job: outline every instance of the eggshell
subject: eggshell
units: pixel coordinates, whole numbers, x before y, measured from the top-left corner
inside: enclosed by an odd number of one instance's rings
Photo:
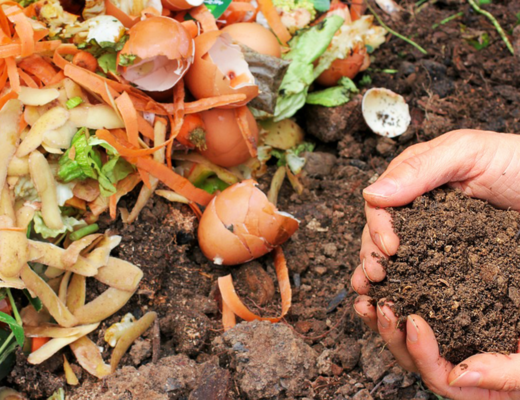
[[[186,10],[199,6],[203,3],[203,0],[194,0],[190,1],[186,0],[163,0],[162,3],[163,7],[173,11]]]
[[[237,107],[242,106],[258,95],[258,88],[245,60],[239,46],[233,44],[230,36],[222,31],[210,31],[198,36],[195,40],[195,57],[192,65],[186,75],[185,82],[190,92],[198,99],[241,93],[246,95],[246,99],[242,102],[232,104],[228,107]],[[240,75],[245,74],[247,81],[232,88],[230,78],[242,76]]]
[[[335,86],[341,77],[354,78],[361,69],[365,61],[365,54],[359,53],[355,53],[344,59],[336,59],[329,68],[322,73],[317,79],[317,81],[320,85],[328,87]]]
[[[199,244],[203,252],[209,259],[225,265],[234,265],[246,262],[263,255],[284,242],[298,229],[298,221],[288,214],[279,211],[256,186],[256,182],[252,180],[245,180],[226,189],[214,198],[206,209],[200,221],[198,234]]]
[[[268,29],[257,23],[236,23],[227,26],[221,30],[226,33],[227,33],[232,37],[234,41],[249,47],[259,53],[276,57],[281,57],[281,47],[275,35]]]
[[[391,138],[396,137],[404,133],[407,129],[411,122],[411,118],[408,105],[402,96],[384,88],[372,88],[367,91],[364,96],[362,102],[362,114],[367,124],[374,133]]]
[[[206,158],[215,164],[226,168],[236,166],[245,162],[250,158],[249,150],[240,130],[235,113],[234,109],[213,109],[200,113],[206,127],[206,150],[201,152]],[[255,119],[251,112],[247,109],[247,119],[250,129],[258,141],[258,128]]]

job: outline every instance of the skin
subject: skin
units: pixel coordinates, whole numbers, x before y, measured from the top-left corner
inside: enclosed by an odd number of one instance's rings
[[[392,304],[384,301],[374,307],[368,294],[371,282],[381,281],[385,276],[385,272],[372,253],[390,257],[397,252],[399,241],[392,228],[390,215],[383,208],[408,204],[419,196],[444,184],[460,189],[469,196],[486,200],[498,208],[520,210],[520,136],[473,130],[459,130],[447,133],[431,141],[411,146],[393,160],[377,182],[365,189],[363,193],[366,202],[365,209],[367,221],[363,234],[359,265],[351,278],[352,287],[359,295],[354,304],[355,311],[371,329],[379,333],[401,366],[407,370],[420,373],[426,385],[434,392],[454,400],[493,400],[520,399],[520,354],[505,355],[486,353],[473,356],[456,366],[440,357],[439,348],[432,329],[419,315],[408,316],[405,331],[397,330],[397,319],[391,309]]]

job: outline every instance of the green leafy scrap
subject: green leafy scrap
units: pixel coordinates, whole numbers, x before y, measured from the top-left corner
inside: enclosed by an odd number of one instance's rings
[[[62,156],[59,161],[59,168],[58,175],[61,180],[65,182],[69,182],[73,180],[84,180],[88,178],[94,179],[98,181],[101,194],[106,198],[116,193],[116,189],[115,185],[135,170],[133,166],[120,157],[116,149],[107,142],[94,136],[90,136],[86,128],[81,128],[75,135],[72,140],[71,146]],[[109,159],[103,164],[102,154],[99,148],[103,148]],[[74,147],[74,152],[72,158],[71,151]]]
[[[12,317],[4,312],[0,312],[0,322],[7,324],[11,330],[14,335],[15,338],[18,345],[23,346],[25,339],[23,327]]]
[[[133,65],[137,57],[136,55],[132,54],[119,54],[119,65],[125,67],[127,67]]]
[[[306,101],[307,104],[319,105],[327,107],[335,107],[346,103],[352,99],[353,95],[359,93],[359,91],[353,81],[347,77],[343,77],[338,81],[339,85],[337,86],[318,91],[308,94]]]
[[[94,56],[98,60],[98,64],[105,74],[110,72],[117,75],[117,53],[121,51],[129,38],[129,35],[124,35],[117,43],[105,41],[98,43],[94,38],[88,42],[82,43],[77,46],[78,48],[88,52]]]
[[[286,151],[272,148],[270,155],[278,159],[277,166],[279,167],[288,165],[291,170],[296,175],[300,173],[302,168],[305,164],[305,159],[299,155],[304,152],[311,152],[315,149],[315,144],[307,142],[304,142]]]
[[[486,48],[489,46],[490,42],[490,38],[487,32],[484,32],[476,38],[472,39],[467,39],[467,42],[473,47],[477,50],[481,50]]]

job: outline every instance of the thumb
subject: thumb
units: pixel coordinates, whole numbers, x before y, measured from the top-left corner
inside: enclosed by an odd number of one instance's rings
[[[505,355],[501,354],[490,353],[488,354],[481,354],[470,357],[455,367],[451,372],[448,378],[449,385],[453,387],[477,387],[485,389],[508,392],[520,390],[520,354]]]
[[[382,207],[390,207],[406,205],[421,195],[448,182],[468,179],[471,173],[475,171],[475,162],[480,146],[461,146],[445,144],[441,144],[423,152],[412,156],[403,160],[393,168],[385,173],[378,181],[364,189],[363,193],[365,200],[375,206]]]

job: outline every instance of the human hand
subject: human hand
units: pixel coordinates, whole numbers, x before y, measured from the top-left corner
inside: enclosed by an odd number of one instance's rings
[[[520,173],[520,161],[516,155],[520,148],[519,136],[477,131],[463,130],[448,133],[432,141],[410,147],[395,159],[377,182],[363,191],[366,202],[367,224],[363,233],[360,265],[352,276],[352,286],[361,295],[356,302],[355,309],[371,328],[380,332],[398,361],[406,369],[423,373],[423,378],[440,393],[448,393],[449,383],[462,374],[460,366],[455,368],[439,357],[437,344],[432,332],[430,340],[424,342],[428,347],[418,346],[427,353],[411,352],[405,333],[397,329],[392,321],[395,317],[388,306],[374,307],[367,295],[371,282],[381,281],[386,275],[377,258],[372,257],[372,253],[383,255],[395,255],[400,241],[393,231],[390,217],[383,207],[406,205],[424,193],[444,184],[461,189],[468,195],[486,200],[498,207],[518,209],[520,204],[520,184],[516,184]],[[496,390],[513,388],[516,384],[508,378],[499,380],[481,379],[480,387]],[[480,365],[493,365],[493,374],[496,370],[496,355],[478,355],[485,358],[474,360]],[[441,375],[438,370],[430,377],[431,371],[421,369],[420,365],[426,365],[433,360],[436,365],[443,365],[445,373]],[[423,330],[432,331],[422,319],[417,319],[426,326]],[[488,398],[485,393],[479,393],[479,398]],[[485,366],[481,376],[487,376],[487,370]],[[495,362],[488,361],[487,357],[494,357]],[[426,358],[436,352],[436,358]],[[473,361],[473,356],[466,364]]]

